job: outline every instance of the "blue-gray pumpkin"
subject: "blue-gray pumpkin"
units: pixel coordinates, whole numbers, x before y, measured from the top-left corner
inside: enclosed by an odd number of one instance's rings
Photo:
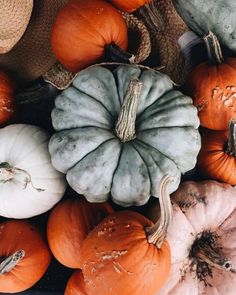
[[[216,35],[220,42],[222,44],[236,53],[236,0],[173,0],[173,3],[177,11],[182,18],[191,29],[195,32],[201,36],[207,35],[210,30]]]
[[[83,195],[91,202],[103,202],[111,196],[114,202],[123,206],[142,205],[146,203],[151,195],[158,197],[161,180],[167,175],[174,178],[169,187],[170,193],[177,189],[180,181],[181,174],[193,168],[196,163],[196,158],[200,148],[200,137],[198,131],[199,121],[196,108],[192,105],[192,99],[173,89],[173,84],[169,77],[150,69],[141,70],[139,66],[124,65],[112,70],[99,66],[93,66],[80,72],[71,86],[65,90],[56,98],[55,107],[52,113],[53,128],[57,131],[50,140],[49,149],[54,167],[60,171],[67,174],[67,181],[74,190]]]

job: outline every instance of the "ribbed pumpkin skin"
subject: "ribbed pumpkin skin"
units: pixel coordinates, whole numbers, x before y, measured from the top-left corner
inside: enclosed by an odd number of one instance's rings
[[[55,21],[52,31],[51,42],[53,51],[58,60],[69,70],[73,72],[77,72],[86,67],[99,61],[103,58],[105,51],[105,46],[110,44],[113,42],[121,48],[126,50],[128,43],[128,34],[126,24],[120,13],[110,4],[103,0],[70,0],[60,11]]]
[[[12,117],[14,112],[13,99],[13,95],[15,87],[15,86],[12,80],[11,79],[5,72],[1,71],[0,72],[0,125],[4,124],[5,123]]]
[[[68,199],[58,204],[52,211],[49,218],[47,226],[47,236],[50,249],[57,260],[64,265],[71,268],[80,268],[79,258],[81,245],[87,235],[100,221],[108,215],[114,212],[110,205],[107,203],[99,204],[93,203],[89,203],[83,199],[68,200]]]
[[[173,4],[180,15],[190,28],[201,36],[205,35],[211,30],[218,38],[220,42],[231,50],[235,52],[236,50],[236,25],[235,21],[236,7],[236,2],[233,0],[210,0],[206,1],[194,0],[173,0]]]
[[[196,163],[196,157],[200,148],[200,137],[198,132],[199,120],[197,114],[197,109],[193,106],[192,99],[173,89],[173,84],[167,75],[148,70],[143,71],[137,66],[119,66],[114,71],[98,66],[92,66],[80,72],[71,86],[64,91],[56,98],[55,107],[52,112],[52,120],[54,128],[57,131],[50,140],[49,149],[54,167],[60,171],[67,174],[68,183],[74,190],[83,195],[91,202],[103,202],[111,197],[114,202],[122,206],[141,205],[146,204],[150,196],[158,196],[161,179],[166,175],[173,176],[174,181],[170,183],[169,192],[175,191],[179,185],[181,174],[193,168]],[[121,107],[131,81],[138,78],[143,84],[138,102],[135,132],[136,138],[124,143],[118,138],[114,129],[121,110]]]
[[[226,145],[228,138],[228,131],[214,131],[204,130],[202,133],[202,146],[200,152],[198,156],[198,165],[201,174],[210,179],[214,179],[223,182],[233,185],[236,185],[236,158],[230,155],[225,152]]]
[[[236,119],[236,59],[232,58],[227,58],[222,64],[216,65],[211,65],[207,63],[201,64],[194,69],[190,75],[187,84],[190,90],[195,106],[197,107],[201,125],[206,128],[213,130],[224,130],[228,129],[229,122],[233,119]]]
[[[153,0],[111,0],[111,3],[118,8],[122,10],[130,13],[145,5],[146,4],[151,2]]]
[[[84,278],[82,273],[80,270],[76,270],[72,275],[69,280],[67,284],[66,289],[64,293],[64,295],[87,295],[87,293],[85,289]]]
[[[0,276],[0,292],[9,293],[14,293],[23,291],[34,285],[45,273],[51,261],[51,254],[46,242],[39,231],[32,225],[24,221],[8,221],[0,224],[0,257],[7,257],[20,250],[25,250],[25,256],[11,271]]]
[[[156,295],[158,291],[167,279],[170,268],[170,251],[169,244],[165,241],[160,250],[154,245],[148,243],[145,231],[145,227],[151,226],[153,223],[143,216],[135,212],[127,211],[123,211],[111,215],[102,221],[88,236],[85,240],[82,246],[81,253],[82,270],[84,275],[86,288],[88,295],[111,295],[115,294],[124,295],[141,295],[145,294],[152,295]]]

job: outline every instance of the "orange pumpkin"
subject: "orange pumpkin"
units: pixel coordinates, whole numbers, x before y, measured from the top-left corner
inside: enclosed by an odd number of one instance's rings
[[[110,4],[103,0],[69,0],[67,4],[62,8],[57,17],[53,26],[51,39],[52,49],[57,58],[65,67],[67,69],[73,72],[77,72],[86,67],[99,61],[104,58],[105,52],[109,46],[117,48],[118,47],[126,51],[128,44],[128,34],[126,24],[121,14]]]
[[[25,221],[16,220],[18,221],[8,221],[0,224],[0,277],[0,292],[7,292],[12,293],[24,291],[34,285],[45,273],[51,261],[51,255],[47,245],[40,232],[32,225]]]
[[[11,79],[5,72],[1,71],[0,72],[0,125],[4,124],[5,123],[12,117],[14,112],[13,99],[13,95],[15,88],[15,86],[12,80]]]
[[[136,212],[128,211],[124,211],[118,212],[109,216],[100,223],[87,237],[82,244],[81,253],[81,261],[86,289],[88,295],[111,295],[115,294],[124,295],[141,295],[145,294],[152,295],[156,295],[158,291],[168,277],[170,266],[170,248],[168,243],[165,239],[166,232],[171,218],[171,205],[167,188],[167,177],[162,182],[159,196],[161,207],[161,218],[157,224],[153,224],[149,219]]]
[[[130,13],[145,5],[146,4],[151,2],[153,0],[111,0],[112,4],[118,8],[122,10]]]
[[[87,295],[85,288],[84,278],[81,270],[76,270],[72,275],[69,280],[67,284],[66,289],[64,293],[64,295]]]
[[[200,152],[198,156],[198,166],[200,171],[202,175],[210,179],[214,179],[220,181],[225,182],[232,185],[236,185],[236,121],[232,121],[230,124],[229,131],[216,131],[204,130],[202,133],[202,146]]]
[[[206,128],[214,130],[226,130],[228,127],[229,121],[236,118],[236,58],[223,58],[219,43],[215,35],[210,33],[205,39],[208,48],[209,62],[205,62],[196,67],[189,76],[187,86],[190,90],[190,94],[193,98],[195,106],[197,107],[201,125]]]
[[[47,226],[47,236],[49,245],[52,252],[56,259],[62,264],[71,268],[80,268],[79,258],[81,245],[87,235],[100,221],[108,215],[114,212],[110,205],[107,203],[90,203],[81,198],[76,199],[69,199],[61,202],[53,209],[50,215]]]

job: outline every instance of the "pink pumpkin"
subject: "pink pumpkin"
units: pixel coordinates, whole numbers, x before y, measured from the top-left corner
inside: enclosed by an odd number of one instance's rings
[[[227,184],[219,183],[215,181],[207,181],[196,183],[191,181],[182,183],[179,188],[171,197],[174,202],[173,217],[173,222],[169,229],[167,237],[171,247],[172,259],[171,274],[167,282],[157,295],[231,295],[236,294],[236,189]]]

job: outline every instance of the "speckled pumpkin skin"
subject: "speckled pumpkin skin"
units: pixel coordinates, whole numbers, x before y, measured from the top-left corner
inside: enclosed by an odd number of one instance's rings
[[[54,167],[60,171],[67,174],[67,181],[74,190],[82,194],[91,202],[102,202],[108,199],[110,195],[114,202],[123,206],[142,205],[146,203],[151,195],[158,197],[158,192],[161,179],[166,175],[173,176],[174,180],[169,187],[170,193],[176,190],[179,184],[181,174],[193,168],[196,163],[196,158],[200,148],[200,137],[198,131],[199,121],[196,108],[192,105],[192,99],[173,89],[173,84],[168,76],[151,70],[142,70],[137,66],[120,66],[113,71],[100,66],[94,66],[82,71],[73,82],[72,86],[65,90],[57,97],[52,115],[53,128],[58,132],[50,139],[49,149]],[[125,96],[131,80],[138,78],[143,84],[138,105],[136,124],[136,138],[126,143],[122,143],[116,135],[114,129]]]
[[[173,0],[174,5],[179,14],[191,29],[197,33],[202,36],[207,34],[211,30],[218,38],[220,42],[231,50],[236,52],[236,20],[235,16],[236,12],[236,1],[234,0],[193,0]]]

